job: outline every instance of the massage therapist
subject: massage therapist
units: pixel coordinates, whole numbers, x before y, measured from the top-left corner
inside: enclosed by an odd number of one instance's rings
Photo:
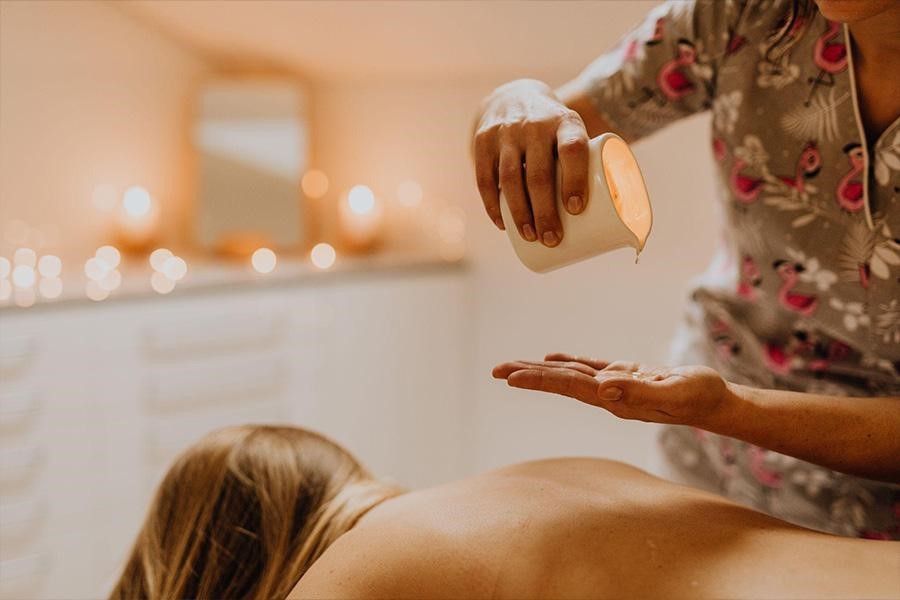
[[[611,130],[632,143],[681,118],[702,111],[712,111],[711,154],[718,171],[724,219],[723,244],[692,295],[675,347],[674,365],[698,365],[666,368],[554,354],[543,360],[500,364],[493,372],[513,386],[568,395],[624,418],[670,424],[660,438],[672,477],[715,491],[797,524],[848,536],[900,540],[900,118],[900,1],[885,0],[685,0],[660,5],[612,51],[598,59],[575,79],[556,90],[537,80],[517,80],[498,87],[482,103],[473,139],[477,185],[489,217],[502,230],[498,193],[503,188],[520,237],[553,248],[564,236],[555,205],[555,160],[559,158],[565,209],[575,216],[586,207],[587,139]]]

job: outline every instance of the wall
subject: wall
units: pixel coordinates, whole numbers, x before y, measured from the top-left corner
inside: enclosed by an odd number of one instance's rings
[[[36,247],[44,237],[45,251],[82,256],[85,248],[95,247],[105,233],[106,221],[91,202],[94,189],[100,184],[112,185],[119,193],[131,184],[141,183],[161,202],[165,229],[173,236],[184,229],[192,189],[188,147],[188,95],[194,81],[207,70],[204,61],[126,15],[112,3],[93,1],[0,2],[0,153],[0,212],[6,231],[0,231],[0,254],[10,257],[20,235],[14,222],[19,219],[42,232],[26,242]]]

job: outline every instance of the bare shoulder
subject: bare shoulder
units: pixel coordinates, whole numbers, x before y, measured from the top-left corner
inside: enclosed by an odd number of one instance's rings
[[[340,538],[322,555],[302,578],[288,599],[308,599],[341,598],[352,599],[375,598],[465,598],[490,596],[492,583],[491,570],[474,556],[469,546],[449,529],[434,524],[431,519],[399,518],[392,514],[386,517],[379,515],[369,521],[364,520],[355,528]]]

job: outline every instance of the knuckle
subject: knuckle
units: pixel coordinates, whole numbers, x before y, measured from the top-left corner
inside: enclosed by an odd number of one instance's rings
[[[586,139],[582,137],[571,137],[560,142],[558,146],[559,155],[571,158],[580,156],[586,153],[588,148],[588,143]]]
[[[527,169],[526,174],[527,181],[530,186],[547,186],[551,184],[553,176],[551,170],[545,166],[533,167]]]
[[[520,170],[519,166],[513,163],[510,163],[500,166],[499,173],[500,181],[508,188],[512,185],[514,185],[520,181]]]

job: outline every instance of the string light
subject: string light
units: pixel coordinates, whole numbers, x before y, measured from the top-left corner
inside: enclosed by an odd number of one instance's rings
[[[259,248],[251,255],[251,264],[254,270],[262,274],[266,274],[271,272],[274,270],[277,263],[277,257],[274,251],[268,248]]]
[[[310,253],[311,260],[314,266],[320,269],[328,269],[334,265],[336,258],[336,254],[335,250],[330,244],[324,243],[319,243],[314,246]]]

